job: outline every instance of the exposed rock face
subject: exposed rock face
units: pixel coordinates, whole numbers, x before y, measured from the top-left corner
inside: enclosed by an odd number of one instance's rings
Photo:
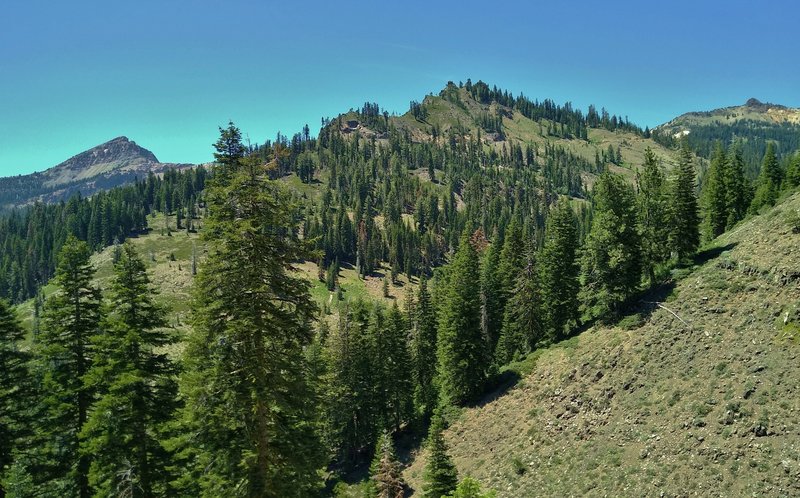
[[[77,192],[87,195],[127,183],[146,176],[151,172],[159,174],[170,168],[186,169],[195,165],[189,164],[160,163],[153,153],[122,136],[92,148],[42,172],[7,178],[0,178],[0,210],[30,204],[36,201],[55,202],[64,199]]]

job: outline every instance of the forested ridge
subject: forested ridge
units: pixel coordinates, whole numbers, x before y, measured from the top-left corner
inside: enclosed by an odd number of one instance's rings
[[[370,496],[402,496],[404,486],[395,444],[401,439],[425,439],[430,452],[422,496],[480,496],[478,482],[456,474],[442,435],[454,408],[474,403],[501,380],[503,366],[573,334],[585,323],[618,319],[639,293],[670,278],[670,270],[688,261],[701,245],[800,186],[800,155],[780,154],[768,144],[756,180],[747,176],[741,143],[717,143],[698,190],[698,166],[689,142],[675,147],[676,164],[667,169],[652,148],[646,148],[640,165],[624,161],[619,146],[597,147],[591,162],[561,141],[588,142],[592,129],[645,138],[651,133],[593,106],[586,113],[546,101],[540,103],[471,81],[448,85],[438,98],[411,102],[408,114],[391,117],[374,103],[323,123],[317,138],[306,128],[294,135],[247,147],[234,123],[220,129],[213,170],[168,171],[88,198],[77,196],[55,205],[38,204],[0,218],[0,294],[13,303],[28,299],[52,277],[58,290],[37,307],[36,335],[26,337],[11,306],[0,301],[0,359],[3,369],[0,428],[2,493],[11,496],[312,496],[352,492]],[[124,239],[147,232],[146,216],[156,211],[168,216],[167,232],[199,229],[208,253],[194,280],[193,318],[188,336],[178,337],[168,328],[140,255]],[[393,285],[401,275],[413,283],[402,307],[342,296],[337,277],[345,264],[364,277],[386,270],[384,285]],[[105,290],[95,286],[90,252],[111,245],[116,245],[113,284]],[[310,283],[297,275],[297,264],[314,261],[334,300],[321,308],[309,295]],[[518,112],[555,141],[526,143],[515,138],[508,113]],[[470,112],[473,122],[438,119],[441,100]],[[342,480],[370,462],[370,479],[349,488]],[[181,354],[167,353],[179,342]]]

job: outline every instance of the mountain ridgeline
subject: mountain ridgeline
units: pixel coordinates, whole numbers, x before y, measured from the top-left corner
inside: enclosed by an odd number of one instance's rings
[[[307,126],[298,133],[247,147],[234,123],[220,129],[212,168],[152,171],[154,157],[126,140],[86,152],[50,171],[48,181],[78,182],[119,171],[148,170],[131,184],[53,204],[36,203],[0,217],[0,295],[20,305],[31,333],[23,333],[11,308],[0,301],[0,323],[11,332],[0,337],[0,357],[12,367],[1,398],[0,445],[1,490],[15,497],[35,493],[102,497],[117,489],[134,496],[401,496],[409,490],[427,497],[480,496],[488,485],[505,497],[598,491],[579,478],[542,483],[534,476],[600,472],[591,482],[614,495],[633,495],[635,490],[621,486],[623,457],[615,442],[636,440],[630,447],[656,468],[630,478],[661,478],[677,467],[696,490],[709,489],[683,467],[654,457],[659,452],[677,459],[663,444],[642,442],[646,428],[623,435],[623,428],[651,420],[663,401],[692,427],[704,462],[720,447],[733,459],[732,430],[710,431],[705,416],[716,410],[725,424],[758,438],[779,434],[776,425],[799,401],[786,389],[756,397],[764,408],[710,394],[707,402],[671,392],[669,400],[638,400],[646,379],[663,383],[648,361],[662,361],[680,376],[703,351],[757,353],[711,343],[704,348],[696,302],[709,309],[724,299],[740,300],[763,277],[771,280],[763,296],[774,297],[773,277],[792,287],[799,276],[742,237],[762,227],[788,251],[800,231],[795,192],[800,185],[800,156],[786,137],[782,142],[758,127],[693,148],[694,122],[682,121],[690,132],[644,128],[594,105],[585,112],[547,100],[541,102],[469,80],[410,103],[408,113],[391,115],[372,102],[323,122],[316,138]],[[771,312],[751,315],[763,341],[779,312],[790,343],[796,340],[799,317],[791,295]],[[785,478],[740,483],[718,468],[728,489],[766,492],[790,485]],[[584,340],[602,345],[604,364],[584,345],[577,360],[552,354]],[[731,358],[706,360],[719,377],[744,375]],[[746,141],[766,143],[755,172],[748,171]],[[616,324],[648,334],[640,341],[610,332]],[[796,456],[784,448],[771,453],[788,460],[786,475],[793,475]],[[525,413],[546,425],[532,428],[506,413]],[[596,437],[605,451],[591,453],[578,442]],[[742,244],[752,250],[705,249],[702,244]],[[192,301],[176,303],[177,289],[194,288]],[[739,448],[759,466],[776,462]],[[192,312],[188,323],[165,307]],[[490,420],[495,407],[510,431]],[[149,273],[165,280],[158,296]],[[690,342],[692,356],[672,354]],[[537,378],[550,383],[528,395]],[[624,407],[635,421],[624,420],[617,407]],[[581,412],[580,424],[561,423]],[[557,455],[572,455],[566,467]],[[601,429],[610,420],[619,430]],[[768,263],[746,259],[761,254]],[[723,337],[748,344],[746,337]]]
[[[160,163],[153,153],[131,141],[126,137],[119,137],[83,152],[45,171],[0,179],[0,211],[15,207],[29,205],[37,201],[52,203],[68,199],[72,194],[80,193],[84,196],[132,182],[137,178],[145,178],[150,172],[160,174],[169,169],[185,169],[194,166],[189,164]]]

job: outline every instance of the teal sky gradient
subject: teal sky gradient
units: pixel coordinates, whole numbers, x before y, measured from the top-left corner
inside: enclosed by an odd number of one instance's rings
[[[590,102],[651,128],[684,112],[742,104],[748,97],[800,107],[800,69],[797,30],[800,8],[792,1],[550,2],[365,2],[281,2],[140,0],[55,2],[6,0],[0,10],[0,177],[46,169],[88,148],[120,135],[128,136],[166,162],[209,162],[218,126],[232,119],[254,143],[273,138],[278,131],[291,135],[307,122],[315,133],[321,120],[373,100],[391,112],[405,112],[409,101],[440,90],[447,81],[481,80],[533,98],[569,101],[584,110]]]

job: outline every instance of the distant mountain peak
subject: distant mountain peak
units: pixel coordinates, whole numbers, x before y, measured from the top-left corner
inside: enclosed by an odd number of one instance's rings
[[[761,101],[755,98],[751,98],[746,101],[745,106],[752,107],[756,107],[764,105]]]
[[[104,164],[117,166],[134,163],[158,163],[156,156],[150,151],[138,145],[125,136],[120,136],[115,138],[76,155],[48,171],[63,169],[77,170],[90,168],[96,165]]]

